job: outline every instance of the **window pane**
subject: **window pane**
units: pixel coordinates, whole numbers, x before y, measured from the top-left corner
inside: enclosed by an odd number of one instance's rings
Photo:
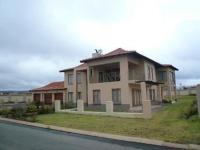
[[[121,90],[119,89],[113,89],[112,92],[112,100],[114,104],[121,104]]]

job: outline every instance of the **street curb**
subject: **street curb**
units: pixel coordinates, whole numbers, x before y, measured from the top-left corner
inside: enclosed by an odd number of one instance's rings
[[[21,124],[29,126],[37,127],[49,129],[53,129],[53,130],[65,132],[78,134],[92,136],[103,138],[107,138],[108,139],[124,141],[129,142],[134,142],[138,143],[149,144],[154,145],[167,147],[174,148],[196,150],[200,150],[200,145],[192,144],[182,144],[166,142],[158,140],[147,139],[145,138],[132,137],[117,135],[110,134],[104,133],[95,132],[91,131],[87,131],[75,129],[61,127],[49,125],[39,124],[41,123],[35,123],[23,121],[11,119],[5,118],[1,118],[0,116],[0,121],[5,121],[14,123]]]

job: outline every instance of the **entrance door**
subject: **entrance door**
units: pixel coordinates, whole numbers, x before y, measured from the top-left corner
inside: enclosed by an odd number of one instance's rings
[[[132,106],[140,106],[142,104],[141,97],[141,90],[137,89],[133,89],[132,92]]]

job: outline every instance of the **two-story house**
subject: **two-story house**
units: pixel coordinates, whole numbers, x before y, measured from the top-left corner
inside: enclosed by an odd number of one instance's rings
[[[105,101],[113,101],[114,106],[121,107],[128,109],[133,107],[142,105],[141,94],[141,83],[144,83],[146,89],[146,93],[147,99],[149,99],[153,102],[161,102],[165,95],[170,98],[176,97],[175,70],[179,70],[171,65],[163,65],[147,57],[142,55],[135,51],[127,51],[120,48],[104,55],[95,53],[91,58],[81,60],[81,65],[76,67],[62,70],[59,72],[64,72],[64,85],[67,90],[66,97],[66,102],[71,101],[75,102],[79,99],[82,99],[88,106],[105,105]]]

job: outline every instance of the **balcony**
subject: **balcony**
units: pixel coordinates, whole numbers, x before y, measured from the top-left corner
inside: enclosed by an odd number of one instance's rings
[[[120,81],[120,67],[119,62],[114,63],[106,64],[102,65],[94,66],[89,67],[89,79],[90,83],[96,83],[111,82]]]

